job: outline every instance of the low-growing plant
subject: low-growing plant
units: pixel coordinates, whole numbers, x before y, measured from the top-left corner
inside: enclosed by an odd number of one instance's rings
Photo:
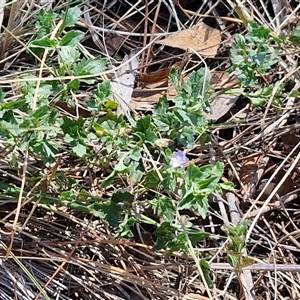
[[[247,34],[237,34],[235,37],[230,51],[232,64],[230,71],[235,71],[239,80],[243,86],[255,87],[258,82],[258,78],[270,70],[272,66],[278,62],[278,57],[280,48],[283,41],[279,38],[272,35],[270,29],[264,27],[254,22],[249,22],[247,26]]]
[[[253,260],[243,255],[243,250],[245,249],[246,245],[246,238],[247,230],[249,222],[247,221],[241,221],[241,222],[234,226],[230,226],[226,227],[226,229],[230,242],[228,242],[226,246],[227,258],[228,263],[234,268],[236,272],[240,272],[241,271],[243,267],[248,266],[248,265],[253,263]]]
[[[242,269],[253,264],[254,260],[243,253],[246,247],[246,238],[248,226],[249,222],[244,220],[233,226],[227,226],[225,229],[228,235],[229,241],[226,245],[225,251],[226,251],[228,263],[232,266],[239,282],[240,286],[240,290],[243,291],[243,284],[241,278]]]
[[[4,146],[14,146],[13,153],[27,148],[32,156],[43,161],[47,168],[56,161],[58,154],[64,153],[73,158],[103,170],[100,185],[103,196],[109,188],[110,194],[103,197],[92,195],[73,180],[70,180],[58,170],[55,175],[57,197],[50,195],[35,185],[41,178],[35,180],[29,188],[35,187],[35,191],[41,204],[50,210],[54,205],[61,205],[79,211],[91,214],[104,220],[115,229],[115,237],[133,237],[132,227],[137,224],[150,224],[154,227],[155,249],[168,249],[169,254],[178,249],[189,253],[188,241],[193,245],[210,236],[209,233],[196,230],[189,221],[183,226],[179,217],[184,211],[192,210],[205,219],[209,209],[209,196],[213,193],[232,188],[231,184],[220,182],[224,169],[224,163],[218,162],[213,165],[196,166],[185,154],[197,143],[204,145],[210,140],[209,123],[205,112],[210,106],[209,100],[213,90],[209,83],[210,79],[209,71],[206,67],[192,72],[186,82],[182,81],[179,72],[172,68],[169,79],[178,93],[174,99],[161,98],[154,108],[152,114],[142,115],[132,122],[123,116],[117,116],[115,112],[118,105],[112,98],[109,80],[98,83],[87,101],[86,108],[90,113],[90,117],[61,115],[55,105],[62,101],[69,106],[76,106],[76,94],[83,85],[95,84],[96,75],[106,69],[106,59],[99,57],[87,57],[80,49],[80,42],[85,33],[72,29],[80,16],[78,9],[74,7],[61,14],[50,11],[41,11],[37,17],[35,38],[30,43],[28,53],[41,58],[48,50],[53,52],[45,61],[49,72],[49,80],[23,81],[19,84],[20,93],[17,99],[7,101],[1,93],[0,133]],[[64,21],[54,37],[48,37],[60,17]],[[64,82],[55,77],[71,76],[72,80]],[[144,212],[150,209],[156,218],[149,218]],[[119,188],[113,187],[117,181],[123,181],[123,186]],[[161,146],[161,141],[169,141],[166,146]],[[37,88],[38,92],[37,102],[35,98]],[[9,192],[9,186],[4,187]],[[127,186],[134,187],[127,190]],[[36,106],[31,104],[36,101]]]

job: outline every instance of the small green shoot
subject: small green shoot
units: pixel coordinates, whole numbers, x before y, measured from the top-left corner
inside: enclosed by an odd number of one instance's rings
[[[227,227],[226,230],[231,241],[226,245],[227,259],[228,263],[239,273],[245,267],[251,265],[254,261],[251,259],[247,257],[243,256],[242,250],[246,247],[246,237],[248,225],[248,221],[243,221],[241,222],[235,226],[231,227]]]

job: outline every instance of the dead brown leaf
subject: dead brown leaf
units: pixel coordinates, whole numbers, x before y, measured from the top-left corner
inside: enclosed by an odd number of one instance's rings
[[[263,156],[261,155],[254,155],[244,159],[240,172],[240,179],[246,190],[242,190],[242,195],[246,196],[247,198],[252,196],[255,191],[256,187],[258,183],[258,173],[257,173],[259,168],[263,162]]]
[[[282,196],[287,194],[293,191],[294,189],[294,181],[291,175],[288,175],[286,179],[281,186],[278,191],[278,195]],[[286,170],[282,169],[280,169],[277,174],[273,181],[277,185],[286,174]]]
[[[224,94],[217,96],[211,103],[212,114],[210,114],[206,117],[209,119],[216,121],[226,114],[231,108],[235,103],[239,97],[239,95],[235,95]]]
[[[183,50],[188,50],[188,48],[192,48],[195,51],[204,56],[214,57],[216,55],[221,42],[221,34],[219,30],[211,27],[204,23],[200,23],[192,27],[175,33],[162,40],[156,42],[156,43],[176,48],[179,48]]]
[[[132,100],[130,104],[130,106],[134,109],[143,109],[148,108],[146,109],[152,108],[154,104],[158,102],[160,98],[166,94],[168,83],[167,79],[160,80],[162,81],[147,84],[142,88],[135,88],[132,94]]]
[[[225,89],[229,87],[237,87],[239,82],[236,75],[234,74],[230,74],[224,71],[213,71],[211,72],[211,76],[210,85],[211,85],[216,89]]]
[[[267,182],[261,182],[257,190],[257,195],[261,193],[262,189],[264,191],[260,198],[262,201],[266,200],[273,191],[275,189],[282,178],[286,173],[286,171],[281,169],[282,170],[279,170],[274,179],[273,182],[269,183],[267,187],[265,187],[266,183]],[[293,191],[295,183],[291,175],[289,175],[280,187],[277,193],[279,196],[283,196]]]
[[[144,73],[140,74],[140,79],[143,83],[147,84],[152,83],[159,82],[163,80],[167,80],[168,77],[171,69],[171,67],[167,68],[166,68],[147,74]]]
[[[281,136],[281,139],[283,143],[286,150],[292,150],[293,147],[297,145],[299,141],[299,137],[293,132],[290,132],[290,133]]]
[[[135,70],[139,67],[139,62],[138,57],[132,57],[137,54],[137,49],[131,51],[128,55],[125,56],[122,62],[122,67],[118,71],[114,80],[111,81],[111,87],[115,100],[118,104],[117,115],[129,113],[129,104],[131,100],[132,94],[134,87],[135,78],[136,74]]]

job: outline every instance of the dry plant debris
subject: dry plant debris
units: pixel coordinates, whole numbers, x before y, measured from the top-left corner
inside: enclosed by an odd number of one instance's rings
[[[149,299],[300,299],[299,236],[299,159],[299,76],[298,57],[300,38],[298,1],[205,1],[191,0],[83,1],[67,0],[37,1],[21,0],[17,1],[0,1],[1,46],[0,141],[0,263],[0,299],[128,299],[132,300]]]
[[[164,39],[157,42],[162,45],[178,48],[183,50],[187,50],[190,48],[197,52],[202,56],[213,57],[216,55],[221,42],[221,35],[219,30],[212,28],[204,23],[199,23],[190,28],[182,30],[169,36]]]

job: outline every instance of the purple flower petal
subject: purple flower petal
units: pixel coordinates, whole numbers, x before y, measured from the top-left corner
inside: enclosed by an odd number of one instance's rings
[[[211,113],[212,111],[210,107],[204,107],[203,110],[205,113]]]
[[[170,162],[172,168],[176,168],[183,167],[189,160],[185,155],[183,151],[180,150],[176,152],[173,155],[169,156]]]

